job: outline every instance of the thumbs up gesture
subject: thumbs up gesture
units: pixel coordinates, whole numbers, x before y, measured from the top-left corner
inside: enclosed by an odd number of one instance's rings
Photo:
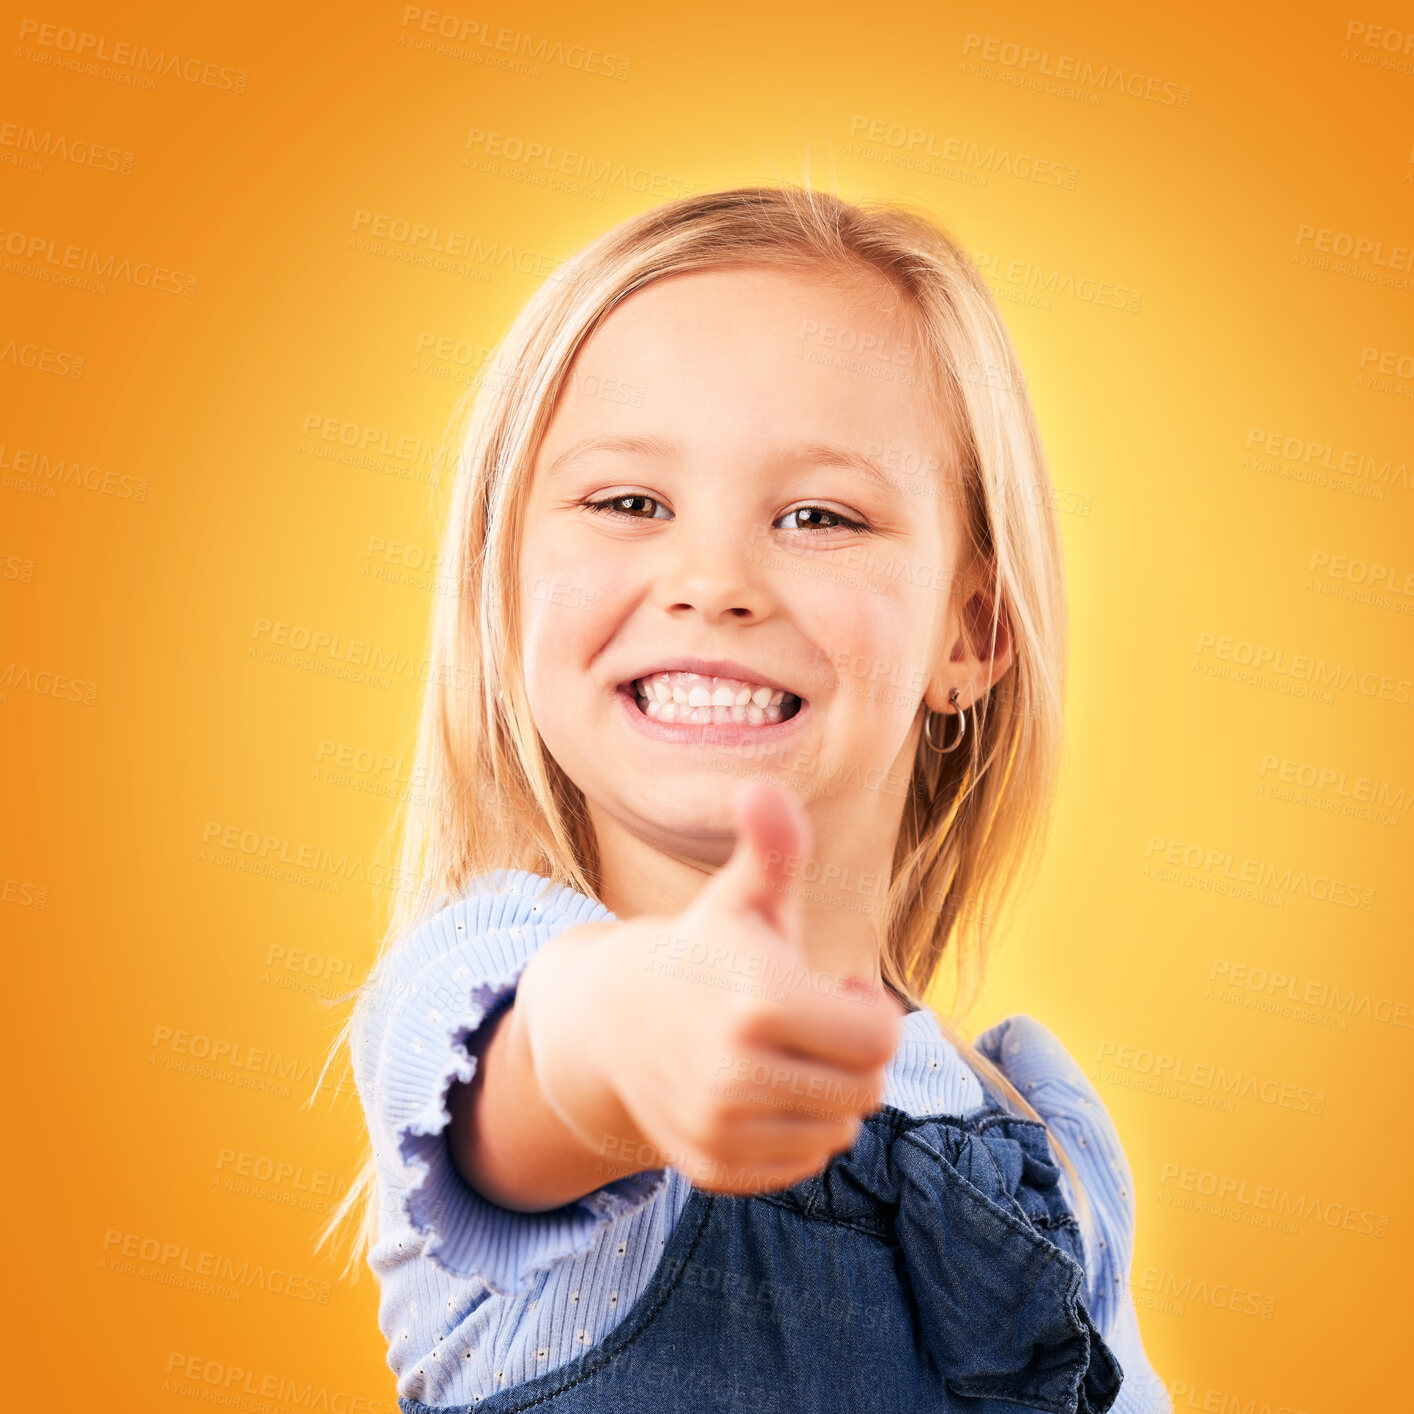
[[[862,984],[818,984],[808,966],[802,938],[800,903],[785,891],[785,861],[807,859],[812,843],[810,822],[796,795],[777,784],[754,782],[739,785],[732,804],[738,835],[733,854],[680,914],[623,920],[610,947],[616,982],[606,990],[600,1062],[606,1079],[650,1152],[642,1168],[674,1165],[701,1189],[742,1195],[788,1186],[819,1171],[832,1155],[851,1147],[864,1117],[881,1104],[884,1067],[896,1049],[904,1007],[889,992]]]

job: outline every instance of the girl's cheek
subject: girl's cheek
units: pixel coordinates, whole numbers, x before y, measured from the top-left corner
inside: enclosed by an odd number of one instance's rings
[[[815,640],[825,652],[838,695],[861,704],[875,703],[885,687],[895,693],[901,686],[917,684],[920,694],[924,680],[919,663],[931,631],[929,623],[917,617],[918,606],[910,599],[883,593],[855,590],[818,605],[818,635]]]
[[[529,632],[573,628],[574,622],[594,610],[597,596],[595,592],[565,573],[537,574],[526,580],[523,586],[525,597],[525,621]]]
[[[531,538],[524,547],[521,562],[521,594],[527,630],[536,619],[561,620],[568,614],[570,623],[602,605],[611,576],[606,570],[603,556],[586,547],[583,538],[571,535],[547,534]]]
[[[610,543],[590,547],[576,546],[554,560],[554,575],[565,587],[563,603],[597,615],[612,611],[614,606],[632,603],[636,595],[640,596],[649,586],[634,569],[632,558],[626,547],[619,549]]]
[[[800,606],[799,616],[817,627],[817,642],[847,648],[887,643],[896,631],[885,596],[856,585],[843,585],[826,581],[805,584],[793,592],[793,601]]]
[[[621,580],[599,562],[560,560],[529,567],[522,583],[522,619],[527,644],[552,658],[562,654],[569,660],[575,646],[593,645],[605,636],[605,625],[626,614],[634,602]]]

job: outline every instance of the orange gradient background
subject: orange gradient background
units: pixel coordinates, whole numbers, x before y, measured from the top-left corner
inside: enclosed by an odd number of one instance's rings
[[[1046,867],[1004,943],[969,1035],[1016,1011],[1043,1019],[1096,1082],[1130,1155],[1139,1212],[1133,1283],[1148,1352],[1180,1410],[1396,1408],[1411,1256],[1403,1089],[1411,1047],[1409,807],[1414,787],[1414,456],[1414,46],[1393,5],[1218,6],[1141,18],[1127,4],[861,7],[470,5],[444,12],[567,58],[505,64],[441,53],[405,8],[65,4],[11,11],[0,66],[0,392],[1,922],[9,960],[11,1392],[52,1409],[184,1409],[218,1365],[286,1389],[268,1408],[395,1408],[371,1274],[341,1282],[335,1259],[311,1249],[323,1206],[352,1176],[363,1124],[347,1083],[304,1106],[340,1014],[320,1001],[366,975],[385,912],[393,796],[405,785],[421,682],[413,669],[350,681],[332,658],[271,661],[269,621],[423,659],[444,491],[398,441],[436,444],[465,382],[545,273],[619,220],[682,193],[784,178],[921,203],[982,258],[1019,347],[1058,487],[1073,635],[1065,783]],[[459,275],[360,247],[359,211],[463,233],[514,259]],[[148,1240],[267,1272],[233,1299],[150,1278],[181,1261],[121,1264],[123,1244]],[[350,861],[275,879],[211,847],[228,828]],[[176,294],[116,274],[89,289],[57,279],[66,246],[175,273]],[[558,190],[516,143],[593,156],[609,177]],[[1268,1100],[1153,1080],[1179,1064],[1257,1077]],[[81,33],[180,61],[156,76],[75,51]],[[1218,890],[1231,855],[1285,880],[1256,899]],[[372,467],[338,459],[342,427],[388,436]],[[1202,1186],[1245,1183],[1246,1205],[1204,1210]],[[201,1046],[239,1047],[245,1068],[197,1069]],[[1061,183],[1015,175],[1020,156],[1042,160]],[[1274,998],[1243,967],[1297,979]],[[1302,890],[1332,878],[1355,907]],[[1271,1202],[1299,1204],[1302,1216],[1266,1226]],[[1048,91],[1063,56],[1075,92]]]

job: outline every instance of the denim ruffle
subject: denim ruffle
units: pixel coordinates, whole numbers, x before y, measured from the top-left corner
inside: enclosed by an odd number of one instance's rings
[[[1064,1414],[1104,1414],[1117,1398],[1124,1374],[1087,1310],[1080,1231],[1059,1186],[1060,1173],[1041,1123],[987,1106],[966,1116],[915,1117],[886,1105],[867,1117],[854,1146],[811,1179],[770,1197],[811,1217],[854,1227],[898,1244],[919,1315],[924,1345],[954,1395],[973,1401],[976,1414],[1016,1414],[1017,1405]]]

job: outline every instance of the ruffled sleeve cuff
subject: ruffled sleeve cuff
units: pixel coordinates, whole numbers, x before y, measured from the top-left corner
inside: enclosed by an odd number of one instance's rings
[[[450,1119],[447,1101],[453,1082],[469,1083],[478,1064],[468,1048],[478,1031],[512,1002],[520,974],[536,950],[564,928],[612,917],[603,906],[569,889],[546,901],[534,892],[544,879],[516,870],[498,894],[465,898],[431,917],[394,947],[373,985],[357,1049],[355,1071],[378,1165],[382,1236],[400,1227],[427,1238],[422,1253],[457,1279],[479,1279],[499,1295],[525,1292],[539,1273],[591,1247],[604,1227],[646,1205],[667,1185],[667,1169],[650,1170],[613,1181],[574,1202],[544,1212],[519,1212],[491,1202],[465,1182],[452,1160],[447,1131]]]
[[[1039,1021],[1024,1013],[1008,1017],[977,1037],[974,1045],[998,1066],[1059,1137],[1077,1171],[1094,1211],[1098,1233],[1086,1235],[1087,1304],[1095,1321],[1126,1373],[1124,1388],[1114,1414],[1164,1414],[1172,1408],[1167,1391],[1153,1371],[1144,1352],[1129,1285],[1135,1242],[1136,1207],[1132,1172],[1114,1122],[1094,1086],[1058,1038]]]
[[[1126,1293],[1126,1299],[1116,1304],[1112,1314],[1113,1326],[1105,1337],[1125,1373],[1120,1393],[1109,1414],[1173,1414],[1172,1398],[1166,1385],[1153,1369],[1145,1351],[1132,1296]]]

